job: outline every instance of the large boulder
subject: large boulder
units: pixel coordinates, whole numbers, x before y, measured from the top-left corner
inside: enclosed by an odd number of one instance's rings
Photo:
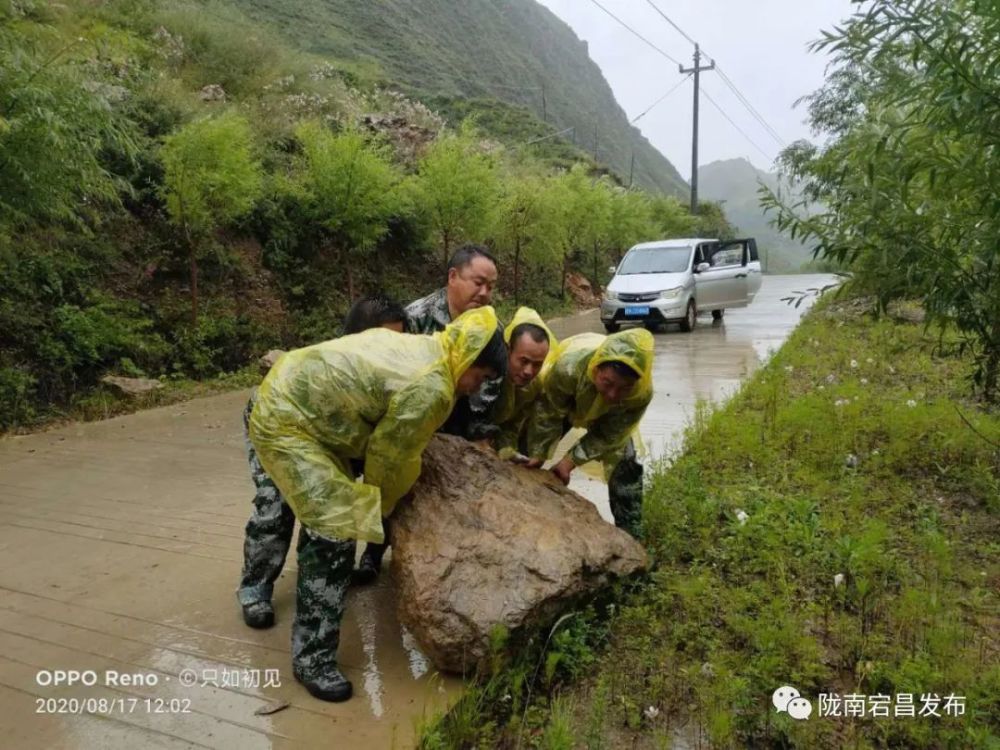
[[[453,672],[470,672],[489,654],[490,634],[498,624],[515,633],[523,628],[547,626],[567,609],[591,597],[615,579],[641,571],[647,566],[646,550],[629,535],[603,520],[594,505],[562,485],[550,472],[525,468],[498,459],[493,453],[457,438],[438,434],[425,452],[422,475],[413,489],[412,500],[402,503],[392,518],[392,571],[399,588],[399,620],[411,631],[438,669]]]

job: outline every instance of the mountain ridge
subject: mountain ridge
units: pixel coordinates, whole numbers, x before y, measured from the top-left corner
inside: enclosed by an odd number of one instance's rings
[[[699,167],[699,191],[702,198],[721,202],[727,218],[743,234],[756,237],[767,270],[773,272],[792,272],[806,270],[813,259],[812,252],[806,245],[783,234],[770,224],[770,218],[761,208],[757,192],[761,184],[773,190],[789,190],[789,186],[781,181],[777,174],[761,170],[742,157],[714,161]],[[796,193],[793,185],[790,192]]]
[[[430,100],[448,113],[448,101],[490,97],[528,110],[551,126],[551,135],[566,130],[564,136],[614,171],[624,184],[633,184],[683,198],[688,187],[675,166],[632,126],[597,64],[589,57],[588,47],[563,20],[533,0],[472,0],[459,4],[443,0],[381,0],[377,4],[352,0],[301,0],[292,9],[280,0],[229,0],[240,12],[277,30],[304,51],[352,61],[421,100]]]

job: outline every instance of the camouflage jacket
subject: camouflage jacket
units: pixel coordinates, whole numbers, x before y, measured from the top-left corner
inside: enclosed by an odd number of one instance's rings
[[[434,292],[412,302],[405,307],[406,329],[408,333],[419,334],[430,334],[443,330],[451,321],[450,312],[447,300],[447,289],[443,287]]]

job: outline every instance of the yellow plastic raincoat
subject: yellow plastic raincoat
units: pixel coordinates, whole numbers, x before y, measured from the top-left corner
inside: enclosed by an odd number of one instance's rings
[[[532,308],[520,307],[512,320],[504,329],[504,339],[509,347],[514,329],[523,324],[529,323],[539,326],[547,333],[549,340],[549,352],[541,371],[526,388],[517,387],[509,377],[504,378],[491,420],[500,428],[500,433],[494,440],[494,444],[501,458],[508,458],[518,451],[519,439],[531,412],[531,407],[542,391],[542,372],[553,363],[557,355],[558,342],[537,312]]]
[[[249,423],[249,433],[261,463],[303,525],[326,537],[383,542],[381,516],[387,516],[420,475],[422,453],[433,434],[444,422],[455,404],[455,385],[497,330],[497,318],[492,306],[467,311],[442,331],[429,336],[400,334],[381,327],[286,353],[277,361],[261,385]],[[349,459],[364,459],[364,483],[354,480]]]
[[[652,335],[646,329],[631,329],[606,336],[594,333],[581,334],[567,338],[560,346],[555,362],[542,372],[544,396],[537,401],[528,426],[527,445],[530,457],[548,459],[564,432],[564,422],[568,420],[574,428],[586,428],[587,432],[569,452],[575,465],[580,466],[590,461],[599,460],[605,464],[606,474],[613,467],[652,399],[652,370],[654,343]],[[604,363],[614,361],[623,362],[641,375],[629,396],[620,403],[612,405],[597,392],[594,380],[597,367]]]

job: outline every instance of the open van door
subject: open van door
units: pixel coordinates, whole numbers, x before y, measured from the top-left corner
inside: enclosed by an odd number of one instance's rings
[[[732,295],[727,302],[726,307],[745,307],[753,300],[760,288],[762,283],[761,267],[755,238],[743,238],[721,242],[718,251],[721,258],[726,258],[730,264],[740,264],[734,271],[732,286]]]

